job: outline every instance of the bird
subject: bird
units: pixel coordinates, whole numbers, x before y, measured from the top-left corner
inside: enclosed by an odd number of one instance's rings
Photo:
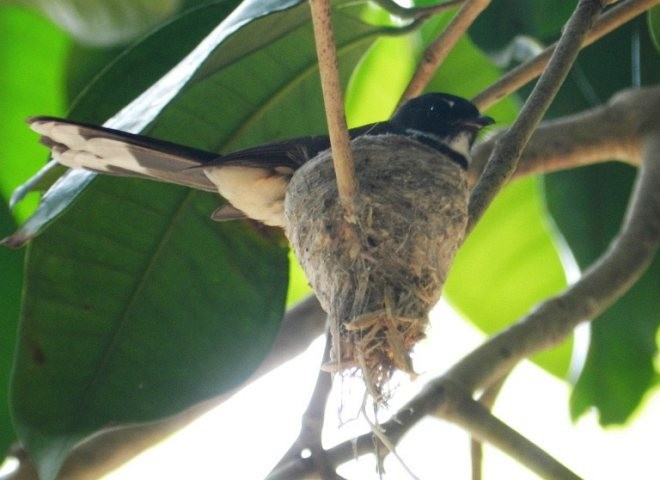
[[[288,183],[296,171],[305,163],[330,147],[329,135],[305,136],[256,146],[223,155],[141,135],[49,116],[35,116],[27,119],[30,128],[39,134],[41,142],[50,149],[54,160],[69,168],[81,168],[104,174],[139,177],[182,185],[197,189],[219,193],[228,203],[215,211],[211,218],[220,221],[247,217],[270,226],[283,227],[285,222],[283,208]],[[495,122],[492,118],[484,115],[468,100],[446,93],[426,93],[406,101],[394,113],[390,119],[350,129],[349,134],[351,140],[364,136],[397,135],[408,137],[437,151],[464,169],[468,168],[471,147],[479,130]]]

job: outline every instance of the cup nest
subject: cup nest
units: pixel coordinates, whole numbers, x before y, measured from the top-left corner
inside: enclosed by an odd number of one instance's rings
[[[395,368],[414,375],[410,354],[416,343],[424,337],[429,311],[439,299],[447,273],[463,237],[467,218],[468,191],[465,171],[456,163],[438,151],[409,138],[395,135],[360,137],[352,142],[359,191],[353,218],[348,218],[339,201],[330,151],[325,151],[302,166],[292,177],[285,200],[286,232],[299,261],[329,318],[333,341],[332,361],[325,367],[334,371],[361,371],[369,392],[379,401],[384,388]]]

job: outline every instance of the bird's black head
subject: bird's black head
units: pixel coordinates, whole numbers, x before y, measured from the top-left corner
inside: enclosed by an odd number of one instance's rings
[[[459,97],[443,93],[430,93],[412,99],[400,106],[389,121],[410,134],[445,144],[462,154],[467,155],[477,133],[482,128],[495,122],[492,118],[481,115],[477,108],[469,101]]]

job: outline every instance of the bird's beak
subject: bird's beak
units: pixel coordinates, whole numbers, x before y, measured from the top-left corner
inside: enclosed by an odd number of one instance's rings
[[[495,121],[492,117],[481,115],[480,115],[472,122],[471,122],[474,126],[479,128],[480,129],[493,124],[495,123]]]
[[[491,125],[495,123],[495,121],[492,117],[480,115],[477,119],[477,124],[478,124],[482,127],[487,127],[485,126]]]
[[[467,120],[461,122],[462,126],[467,128],[471,128],[477,131],[491,124],[495,123],[495,121],[492,117],[480,115],[478,117]]]

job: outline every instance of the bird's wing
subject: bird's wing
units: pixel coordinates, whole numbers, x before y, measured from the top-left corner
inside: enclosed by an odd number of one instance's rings
[[[144,136],[57,118],[40,116],[28,119],[29,126],[41,136],[41,142],[51,149],[54,159],[66,166],[73,168],[82,168],[111,175],[132,176],[168,182],[208,191],[218,192],[235,207],[228,215],[227,209],[223,209],[213,217],[219,219],[238,218],[241,213],[269,224],[281,224],[281,208],[289,178],[301,164],[330,146],[327,137],[304,137],[255,147],[235,152],[224,156]]]

